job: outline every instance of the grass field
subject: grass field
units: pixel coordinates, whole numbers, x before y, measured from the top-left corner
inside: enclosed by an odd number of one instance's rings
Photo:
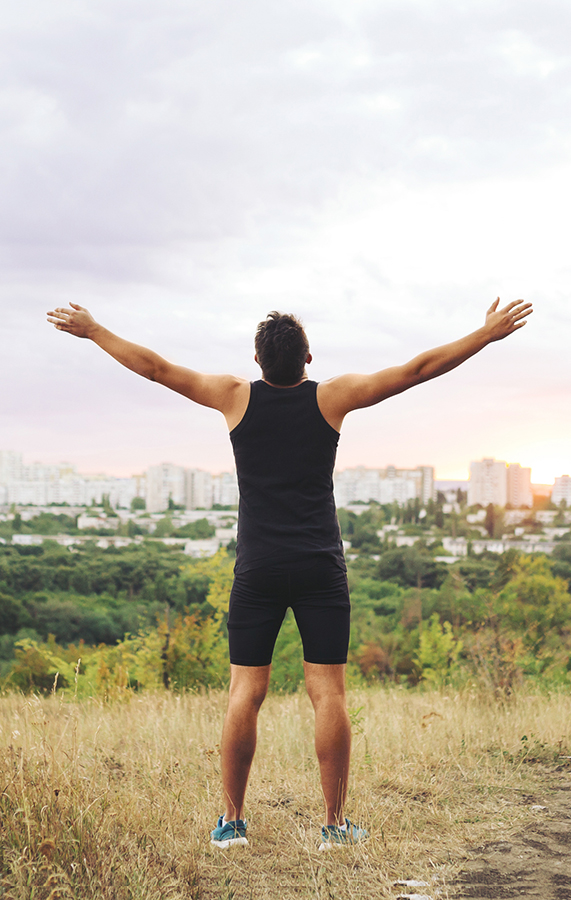
[[[209,832],[221,810],[218,743],[226,701],[225,693],[173,696],[166,693],[131,696],[112,705],[57,696],[43,698],[12,695],[0,698],[0,797],[1,896],[5,900],[58,900],[62,898],[118,900],[175,900],[179,898],[235,900],[310,898],[346,900],[397,896],[392,884],[399,878],[438,879],[443,897],[465,846],[505,837],[535,816],[530,808],[548,770],[567,763],[571,745],[571,696],[521,694],[501,702],[483,694],[370,689],[350,694],[355,748],[347,814],[372,833],[366,844],[329,853],[317,852],[322,806],[312,742],[313,715],[306,694],[270,695],[261,712],[258,750],[253,769],[247,807],[249,846],[224,853],[209,845]]]

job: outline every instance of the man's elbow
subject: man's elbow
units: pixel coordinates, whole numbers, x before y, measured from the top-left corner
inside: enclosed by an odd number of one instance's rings
[[[162,384],[165,384],[169,378],[169,374],[171,366],[162,362],[150,360],[143,374],[148,380]]]
[[[428,366],[421,361],[417,362],[413,361],[403,368],[401,377],[402,387],[403,390],[413,387],[427,380],[431,377],[428,371]]]

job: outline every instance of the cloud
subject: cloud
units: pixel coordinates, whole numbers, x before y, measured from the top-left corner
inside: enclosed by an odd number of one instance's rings
[[[87,245],[95,272],[116,254],[116,246],[155,246],[180,239],[198,244],[244,234],[251,217],[300,217],[333,198],[347,178],[395,175],[412,181],[487,176],[535,169],[566,154],[569,134],[568,54],[559,41],[571,15],[564,5],[542,4],[542,29],[536,31],[536,4],[376,4],[361,9],[351,26],[325,4],[288,4],[287,14],[278,2],[227,3],[127,2],[70,5],[56,1],[50,14],[40,0],[23,4],[20,19],[13,10],[5,36],[0,113],[3,123],[4,169],[0,190],[5,215],[2,238],[29,268],[37,245],[39,268],[47,266],[45,247],[67,246],[70,264],[85,271]],[[143,264],[136,253],[127,253],[134,272]]]
[[[0,305],[5,323],[0,376],[13,382],[8,430],[14,442],[41,417],[46,373],[56,398],[66,389],[100,415],[105,391],[113,393],[111,372],[81,345],[47,339],[42,312],[73,299],[93,308],[110,327],[169,356],[209,371],[225,368],[255,377],[251,350],[254,325],[271,307],[298,310],[307,322],[317,354],[314,374],[324,378],[342,367],[375,368],[377,358],[393,362],[469,328],[496,292],[534,295],[546,313],[520,343],[531,355],[551,340],[556,350],[552,365],[559,374],[568,340],[565,208],[569,192],[570,102],[569,5],[562,2],[382,0],[199,2],[195,0],[53,0],[24,0],[3,10],[0,117],[2,139],[0,249],[4,279]],[[125,396],[142,417],[147,394],[121,380]],[[51,430],[44,424],[41,439],[55,448],[65,417]],[[176,435],[176,411],[172,410],[160,426]],[[84,441],[90,428],[79,416]]]

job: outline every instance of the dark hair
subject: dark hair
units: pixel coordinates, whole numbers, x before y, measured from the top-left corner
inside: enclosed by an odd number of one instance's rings
[[[261,368],[264,379],[273,384],[283,386],[294,385],[302,380],[309,351],[308,340],[301,322],[293,315],[271,311],[266,319],[258,324],[255,340],[256,355]]]

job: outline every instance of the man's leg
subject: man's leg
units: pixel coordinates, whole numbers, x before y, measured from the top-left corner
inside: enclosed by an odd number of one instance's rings
[[[221,758],[222,778],[225,801],[225,821],[235,821],[243,818],[244,799],[250,770],[256,746],[258,713],[268,689],[271,666],[245,666],[231,665],[231,678],[228,709],[225,718],[221,743]]]
[[[321,774],[321,781],[325,804],[326,825],[344,825],[344,806],[347,790],[350,757],[351,737],[350,722],[346,706],[345,681],[345,665],[316,664],[304,662],[305,680],[307,690],[315,711],[315,746]]]

